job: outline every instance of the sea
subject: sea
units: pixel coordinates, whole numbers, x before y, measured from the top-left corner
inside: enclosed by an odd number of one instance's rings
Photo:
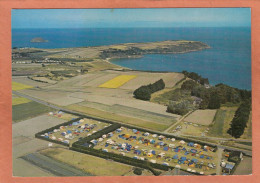
[[[183,40],[200,41],[208,44],[211,48],[200,51],[178,54],[153,54],[145,55],[140,58],[115,59],[110,61],[115,64],[136,70],[149,71],[181,72],[184,70],[191,72],[195,72],[209,79],[211,85],[215,85],[219,83],[223,83],[237,88],[251,90],[251,27],[221,27],[181,28],[101,28],[57,29],[12,29],[12,47],[25,47],[48,48],[59,48],[82,47],[107,45],[125,43],[148,42],[171,40]],[[49,41],[44,43],[31,43],[30,40],[36,37],[40,37]]]

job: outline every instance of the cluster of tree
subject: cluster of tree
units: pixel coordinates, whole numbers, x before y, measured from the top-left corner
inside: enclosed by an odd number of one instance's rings
[[[191,95],[194,96],[201,98],[203,100],[200,105],[200,108],[203,109],[209,108],[210,109],[218,109],[222,103],[223,104],[224,104],[228,102],[233,103],[235,104],[248,99],[251,98],[251,91],[237,89],[224,84],[219,84],[214,87],[208,88],[208,89],[202,86],[198,85],[194,87],[191,91]]]
[[[143,100],[148,100],[146,101],[150,100],[151,96],[151,94],[157,91],[161,90],[165,88],[165,84],[163,80],[161,79],[152,84],[142,86],[135,90],[134,93],[133,92],[135,98]]]
[[[167,107],[167,112],[168,112],[180,115],[184,115],[189,112],[190,109],[191,111],[191,106],[192,106],[191,102],[190,102],[186,100],[180,102],[170,101],[168,106]]]
[[[189,91],[193,90],[194,87],[198,85],[195,81],[191,80],[188,80],[184,82],[183,83],[181,87],[182,90],[191,90]]]
[[[209,82],[208,78],[204,78],[200,75],[194,72],[182,71],[182,72],[186,77],[190,78],[195,81],[201,84],[201,85],[208,84],[209,84]]]
[[[243,134],[248,122],[251,109],[251,100],[249,99],[244,101],[243,102],[236,111],[234,117],[232,121],[229,130],[228,128],[228,133],[232,136],[236,138],[238,138]]]

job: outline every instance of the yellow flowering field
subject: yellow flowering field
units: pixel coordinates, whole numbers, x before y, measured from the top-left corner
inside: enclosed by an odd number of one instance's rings
[[[32,101],[26,98],[20,97],[16,97],[18,98],[13,98],[12,101],[12,105],[16,105],[30,102]]]
[[[99,87],[108,88],[117,88],[121,86],[132,79],[136,77],[135,75],[122,75],[118,76],[100,85]]]
[[[14,90],[20,90],[24,89],[33,88],[33,86],[22,84],[23,83],[12,82],[12,90],[16,91]]]

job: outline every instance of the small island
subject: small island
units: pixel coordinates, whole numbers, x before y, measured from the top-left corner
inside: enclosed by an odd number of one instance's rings
[[[46,40],[40,37],[35,37],[37,38],[34,38],[29,42],[34,43],[39,43],[48,42],[48,40]]]

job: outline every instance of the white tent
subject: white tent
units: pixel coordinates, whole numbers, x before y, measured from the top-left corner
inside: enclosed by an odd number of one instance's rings
[[[191,172],[192,171],[189,167],[187,170],[187,171]]]
[[[182,140],[178,143],[182,144],[185,144],[185,141]]]
[[[195,173],[197,171],[193,170],[191,172]]]
[[[103,136],[102,134],[102,138],[105,138],[108,137],[104,134]]]
[[[174,142],[175,140],[175,138],[172,138],[171,141]]]
[[[175,147],[175,144],[169,144],[169,146],[170,148]]]
[[[49,142],[48,147],[52,147],[53,145],[54,144],[50,143]]]
[[[84,119],[82,119],[78,121],[82,123],[83,121],[84,123]]]
[[[205,174],[203,173],[205,172],[200,172],[201,175]]]
[[[152,137],[155,137],[153,138],[157,137],[157,134],[153,134]]]
[[[151,163],[156,163],[156,160],[150,160]]]
[[[98,141],[101,142],[103,141],[103,138],[99,138]]]
[[[180,165],[176,165],[175,168],[181,168],[181,166]]]

